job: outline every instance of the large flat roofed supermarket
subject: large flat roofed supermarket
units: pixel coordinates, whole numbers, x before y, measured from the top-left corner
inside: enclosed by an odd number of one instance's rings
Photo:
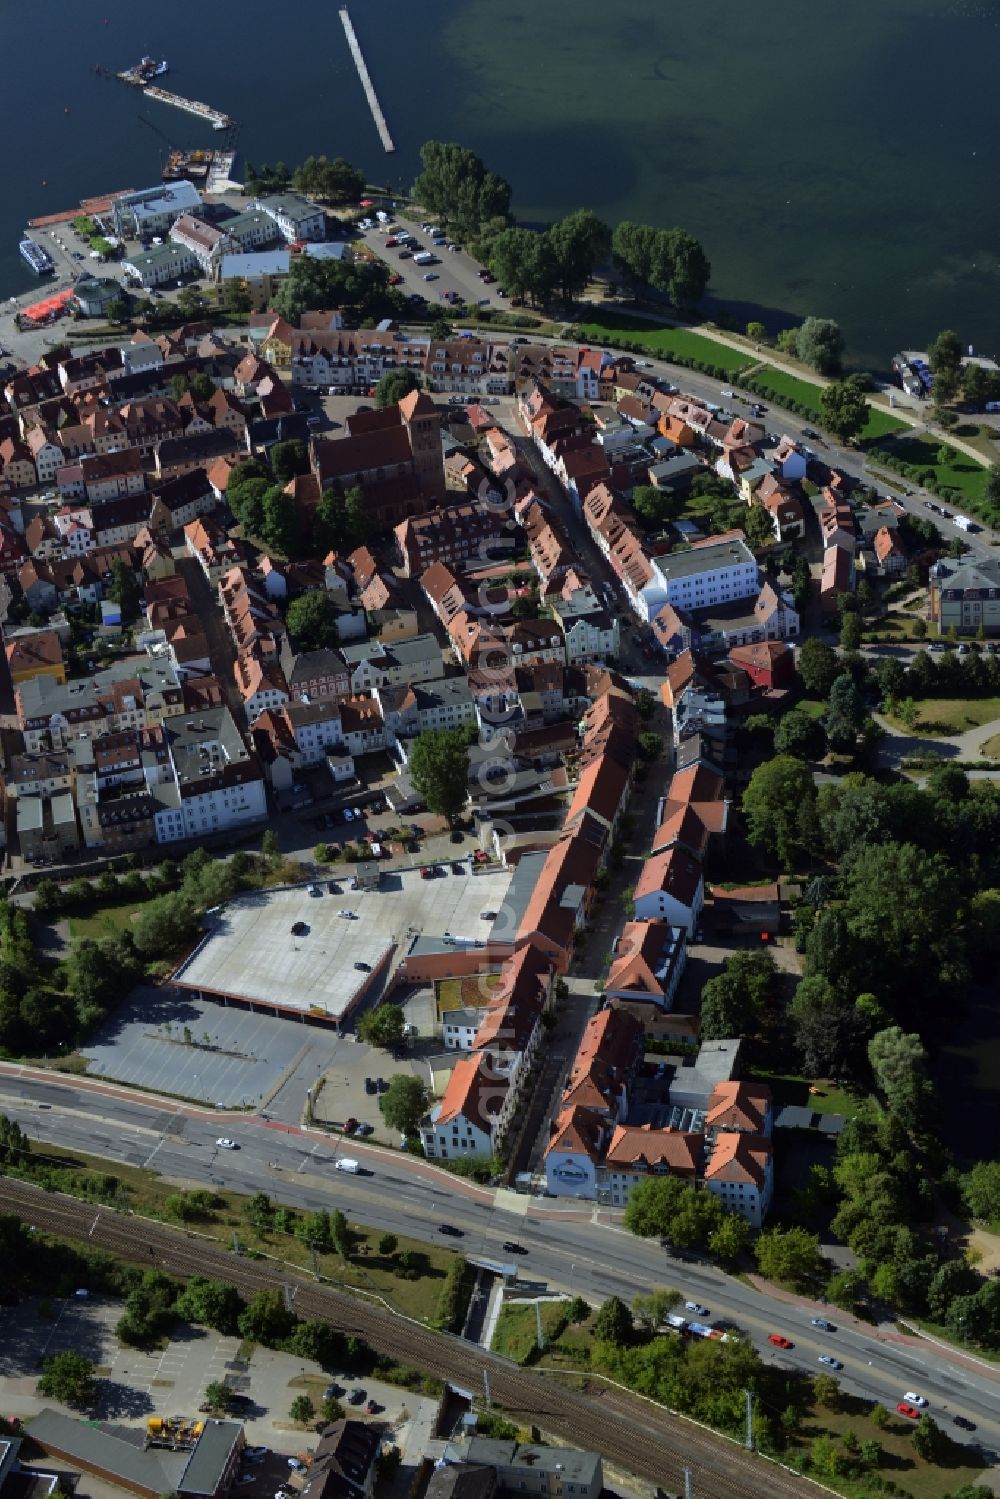
[[[510,870],[480,875],[450,873],[423,881],[416,871],[384,874],[379,891],[349,891],[347,878],[337,877],[342,894],[328,894],[326,881],[320,882],[322,897],[311,897],[305,886],[248,895],[232,901],[211,918],[207,937],[173,980],[183,988],[305,1016],[338,1020],[349,1011],[375,977],[394,970],[415,934],[439,942],[446,932],[462,939],[486,941],[494,922],[479,915],[482,910],[499,911],[512,880]],[[298,922],[306,923],[308,933],[296,936],[291,929]],[[337,915],[342,910],[354,912],[355,921]],[[371,973],[354,968],[358,961],[369,965]]]

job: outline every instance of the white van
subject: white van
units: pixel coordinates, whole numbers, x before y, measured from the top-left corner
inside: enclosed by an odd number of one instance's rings
[[[413,256],[414,265],[427,265],[436,263],[436,257],[429,251],[424,250],[418,253]]]
[[[342,1157],[336,1160],[335,1165],[336,1170],[347,1172],[351,1174],[358,1174],[360,1169],[358,1159]]]

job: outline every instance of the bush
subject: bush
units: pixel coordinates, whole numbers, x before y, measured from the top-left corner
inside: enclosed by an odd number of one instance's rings
[[[439,1330],[459,1333],[464,1323],[473,1286],[474,1276],[472,1268],[464,1259],[456,1257],[450,1264],[439,1293],[436,1310],[432,1325]]]

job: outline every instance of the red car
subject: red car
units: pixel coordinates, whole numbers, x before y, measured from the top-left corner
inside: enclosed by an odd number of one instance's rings
[[[917,1420],[920,1416],[920,1412],[918,1408],[906,1402],[898,1402],[896,1408],[898,1413],[910,1419]]]
[[[786,1350],[791,1349],[794,1345],[788,1338],[783,1335],[775,1333],[769,1335],[769,1342],[776,1346]]]
[[[398,245],[398,239],[394,236],[390,236],[385,239],[384,244],[385,248],[396,248]]]

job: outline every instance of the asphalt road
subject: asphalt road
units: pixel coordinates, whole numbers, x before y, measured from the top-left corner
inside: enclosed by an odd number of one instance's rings
[[[931,1412],[957,1439],[1000,1454],[1000,1371],[923,1341],[918,1347],[902,1344],[892,1321],[873,1328],[825,1308],[838,1330],[828,1335],[809,1325],[818,1308],[765,1294],[709,1265],[677,1263],[653,1241],[637,1240],[614,1224],[599,1220],[592,1205],[500,1196],[447,1177],[413,1158],[377,1151],[353,1140],[345,1148],[364,1165],[367,1175],[334,1174],[338,1142],[318,1133],[277,1129],[265,1118],[202,1114],[90,1089],[77,1081],[24,1078],[12,1064],[0,1069],[0,1109],[44,1145],[78,1149],[112,1161],[147,1167],[185,1183],[222,1185],[249,1193],[262,1189],[291,1207],[315,1209],[337,1205],[366,1225],[429,1240],[439,1239],[442,1222],[463,1229],[462,1247],[469,1256],[503,1260],[502,1241],[514,1238],[530,1251],[517,1263],[521,1277],[599,1301],[614,1293],[629,1301],[637,1290],[668,1283],[707,1307],[714,1322],[730,1320],[745,1331],[767,1359],[811,1373],[819,1372],[818,1356],[831,1353],[845,1363],[840,1381],[848,1392],[892,1406],[910,1389],[927,1397]],[[771,1332],[781,1332],[795,1343],[792,1351],[777,1351],[766,1341]],[[977,1423],[975,1434],[962,1433],[950,1423],[957,1412]],[[221,1134],[236,1140],[239,1150],[222,1150],[214,1143]]]

